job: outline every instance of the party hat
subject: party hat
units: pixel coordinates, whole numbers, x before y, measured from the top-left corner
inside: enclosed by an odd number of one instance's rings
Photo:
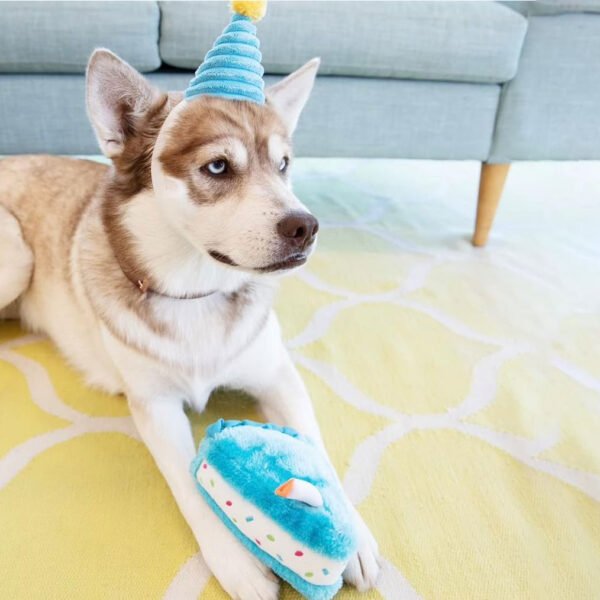
[[[185,93],[185,97],[188,101],[200,96],[205,95],[264,104],[265,100],[263,75],[264,71],[261,62],[260,42],[256,36],[256,28],[253,22],[262,19],[266,9],[266,0],[232,1],[233,16],[230,23],[216,40],[211,50],[207,53],[203,62],[198,68]]]

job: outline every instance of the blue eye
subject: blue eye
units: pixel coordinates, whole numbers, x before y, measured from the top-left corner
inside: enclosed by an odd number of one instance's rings
[[[283,157],[279,165],[279,171],[282,172],[282,173],[286,171],[289,165],[289,158],[287,157]]]
[[[205,167],[208,172],[213,175],[221,175],[227,172],[228,168],[228,164],[226,160],[216,160],[208,163]]]

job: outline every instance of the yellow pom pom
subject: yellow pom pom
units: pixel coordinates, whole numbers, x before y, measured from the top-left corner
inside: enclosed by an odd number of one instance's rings
[[[258,21],[263,18],[266,12],[266,8],[267,0],[232,0],[231,5],[233,12],[248,17],[254,21]]]

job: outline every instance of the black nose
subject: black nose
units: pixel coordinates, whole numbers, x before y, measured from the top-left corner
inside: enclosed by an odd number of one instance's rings
[[[303,251],[308,245],[314,241],[314,238],[318,231],[318,220],[310,214],[305,212],[292,212],[282,219],[277,225],[278,232],[284,239],[288,243]]]

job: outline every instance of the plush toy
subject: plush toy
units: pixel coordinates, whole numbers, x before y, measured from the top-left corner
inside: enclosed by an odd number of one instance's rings
[[[256,28],[253,22],[262,19],[266,10],[266,1],[255,1],[233,1],[231,5],[233,14],[231,21],[208,52],[185,91],[185,99],[189,101],[199,96],[206,95],[241,101],[247,101],[261,104],[265,103],[263,72],[261,61],[260,43],[256,35]]]
[[[322,452],[313,442],[291,429],[248,421],[219,421],[208,428],[191,468],[197,487],[204,499],[236,537],[263,562],[310,600],[330,600],[342,586],[342,573],[358,545],[354,519],[335,474]]]

